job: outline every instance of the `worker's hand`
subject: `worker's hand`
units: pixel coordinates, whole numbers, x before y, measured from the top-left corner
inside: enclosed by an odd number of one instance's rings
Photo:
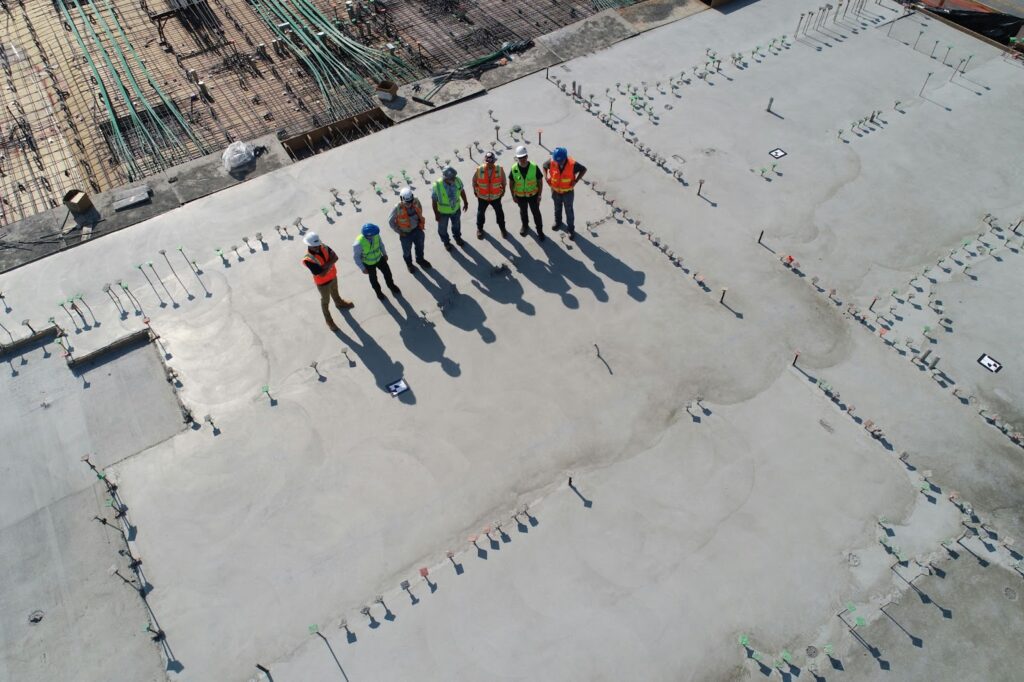
[[[385,263],[389,262],[388,261],[388,257],[389,256],[385,255],[381,258],[380,262]]]
[[[367,274],[367,270],[364,266],[361,270],[362,274]]]
[[[440,223],[441,219],[441,217],[439,213],[437,212],[434,213],[435,217],[435,221],[439,223]]]
[[[463,213],[469,212],[468,211],[469,209],[468,202],[464,202],[463,205]]]

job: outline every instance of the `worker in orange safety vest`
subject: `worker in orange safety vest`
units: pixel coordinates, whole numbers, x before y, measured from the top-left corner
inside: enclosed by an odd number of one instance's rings
[[[473,177],[473,190],[478,201],[477,208],[477,239],[484,239],[484,233],[483,228],[487,206],[493,206],[502,238],[507,238],[508,234],[506,230],[504,214],[501,202],[506,190],[507,182],[504,170],[495,164],[496,156],[493,151],[487,151],[484,155],[484,164],[478,167]]]
[[[574,187],[584,176],[587,169],[581,164],[568,155],[567,150],[563,147],[556,147],[552,153],[552,158],[544,162],[543,167],[547,184],[551,187],[554,209],[555,231],[565,227],[570,240],[575,240],[574,211],[573,207],[574,197]],[[563,207],[566,215],[566,224],[562,223]]]
[[[303,259],[303,263],[310,271],[321,297],[321,305],[323,314],[328,326],[331,331],[340,331],[330,314],[329,305],[332,299],[339,310],[346,310],[355,307],[352,302],[341,298],[338,286],[337,263],[338,258],[336,253],[321,241],[317,233],[310,231],[305,234],[303,240],[307,247],[307,252]]]

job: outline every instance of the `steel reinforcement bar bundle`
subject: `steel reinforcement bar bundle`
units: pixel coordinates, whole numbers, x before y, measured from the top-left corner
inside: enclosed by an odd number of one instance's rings
[[[106,47],[80,3],[73,4],[93,46],[109,76],[110,84],[105,82],[81,32],[63,0],[54,3],[60,8],[66,24],[83,54],[99,90],[99,97],[106,111],[111,127],[115,155],[126,168],[130,180],[142,177],[145,171],[138,164],[135,152],[125,138],[110,90],[113,89],[123,103],[140,142],[160,171],[194,155],[187,148],[180,135],[166,124],[144,93],[129,62],[129,57],[171,117],[202,154],[207,153],[205,147],[186,121],[175,104],[157,84],[125,33],[109,0],[103,0],[109,21],[96,2],[92,4],[92,16],[97,20],[108,42]],[[174,159],[173,151],[180,151],[180,158]],[[114,35],[111,26],[116,30],[121,42]],[[144,111],[137,110],[135,100]],[[120,72],[115,65],[115,60],[120,66]],[[143,121],[143,114],[149,123]]]
[[[354,113],[343,97],[343,93],[368,103],[370,89],[365,79],[370,78],[379,81],[415,78],[415,71],[398,57],[367,47],[345,35],[308,0],[252,0],[251,6],[275,36],[281,45],[292,52],[304,65],[321,93],[325,107],[335,119]]]

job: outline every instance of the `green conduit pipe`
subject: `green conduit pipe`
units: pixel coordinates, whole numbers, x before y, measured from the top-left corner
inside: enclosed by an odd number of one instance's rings
[[[82,19],[84,25],[88,30],[101,55],[111,77],[116,84],[122,98],[127,106],[131,120],[149,142],[152,152],[162,163],[162,159],[157,148],[148,131],[142,123],[122,81],[112,63],[109,56],[80,5],[76,3],[76,7]]]
[[[100,95],[109,118],[112,132],[114,133],[116,142],[115,155],[120,155],[123,161],[129,168],[129,180],[134,179],[133,174],[140,174],[138,168],[134,162],[134,157],[131,153],[123,137],[114,112],[111,105],[111,101],[105,85],[71,16],[63,2],[58,2],[67,24],[71,27],[71,31],[92,72],[93,77],[98,85],[100,91]]]
[[[172,145],[175,138],[174,134],[163,123],[148,101],[138,84],[123,52],[117,43],[102,13],[94,6],[94,14],[98,19],[111,47],[127,78],[131,89],[154,123],[154,133],[164,138],[161,147],[165,150]],[[166,162],[162,156],[159,157],[161,169],[166,167]]]
[[[191,127],[185,120],[177,106],[162,90],[155,81],[142,60],[138,55],[133,45],[126,36],[109,0],[105,0],[106,7],[112,18],[119,33],[132,54],[133,58],[139,65],[146,79],[179,124],[196,146],[201,154],[206,155],[208,151]]]

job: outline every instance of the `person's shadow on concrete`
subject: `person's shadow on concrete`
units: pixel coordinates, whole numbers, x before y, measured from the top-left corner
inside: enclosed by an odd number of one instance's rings
[[[570,285],[562,275],[556,271],[548,264],[533,258],[520,241],[510,237],[509,241],[515,250],[516,254],[509,254],[508,257],[516,271],[520,273],[541,290],[559,296],[566,307],[570,309],[579,309],[579,301],[570,291]]]
[[[400,312],[390,300],[383,301],[384,307],[399,325],[400,335],[407,348],[417,357],[427,363],[438,362],[449,376],[456,377],[461,374],[461,369],[458,363],[445,356],[445,345],[434,327],[434,323],[418,315],[409,303],[402,296],[396,299],[401,307]]]
[[[560,273],[569,281],[580,287],[590,289],[599,302],[607,302],[609,298],[603,280],[595,274],[581,261],[571,256],[556,240],[549,239],[541,246],[548,257],[551,268]]]
[[[482,293],[501,304],[514,304],[519,311],[527,315],[535,315],[535,307],[524,299],[524,287],[515,277],[510,276],[511,270],[507,274],[495,273],[495,266],[467,243],[462,249],[463,253],[453,250],[453,258],[473,277],[472,284]],[[506,259],[510,259],[512,254],[497,239],[486,233],[484,238],[493,245]]]
[[[478,302],[468,295],[457,291],[456,287],[433,267],[429,270],[419,270],[413,275],[436,300],[445,320],[456,327],[468,331],[476,331],[485,343],[493,343],[496,339],[494,332],[485,325],[486,315]]]
[[[352,339],[341,331],[333,333],[341,340],[354,352],[371,372],[379,388],[384,391],[388,391],[388,385],[404,377],[404,368],[402,364],[393,360],[375,340],[369,336],[348,310],[341,310],[341,314],[354,333],[358,341]],[[407,404],[415,404],[416,400],[411,388],[398,396],[400,401]]]
[[[647,295],[641,288],[645,281],[646,277],[644,272],[633,269],[604,249],[577,232],[575,243],[581,253],[592,261],[596,270],[611,279],[625,285],[629,296],[638,301],[644,301]]]

